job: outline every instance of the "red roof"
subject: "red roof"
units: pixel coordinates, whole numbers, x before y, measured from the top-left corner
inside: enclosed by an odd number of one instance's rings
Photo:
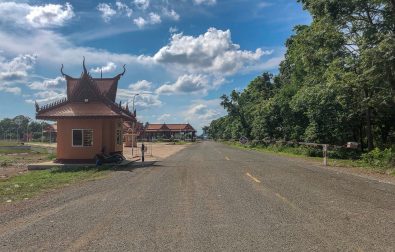
[[[66,79],[67,83],[67,98],[41,107],[36,102],[36,118],[50,120],[62,118],[87,117],[109,117],[122,118],[131,121],[135,121],[135,116],[128,108],[115,103],[118,81],[125,71],[112,78],[92,78],[85,68],[85,64],[83,64],[84,70],[80,78],[73,78],[63,73],[62,68],[61,70],[63,75]]]
[[[189,124],[167,124],[163,123],[165,124],[148,124],[146,128],[145,129],[146,132],[156,132],[169,131],[173,132],[184,131],[196,132],[196,130]]]
[[[104,104],[99,102],[91,102],[89,103],[66,103],[60,106],[58,106],[50,110],[44,111],[39,115],[40,119],[62,118],[75,117],[119,117],[119,113],[116,112]]]

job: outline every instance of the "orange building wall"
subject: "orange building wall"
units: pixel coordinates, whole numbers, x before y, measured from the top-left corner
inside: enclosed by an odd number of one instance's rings
[[[123,147],[124,146],[116,144],[116,133],[115,129],[122,123],[122,119],[61,119],[57,121],[58,132],[57,145],[57,159],[63,160],[82,159],[94,159],[95,155],[101,152],[102,149],[105,145],[107,153],[115,151],[122,151]],[[72,129],[93,129],[93,146],[87,147],[72,147]]]

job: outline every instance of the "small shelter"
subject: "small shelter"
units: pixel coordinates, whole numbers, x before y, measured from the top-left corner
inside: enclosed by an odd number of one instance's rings
[[[36,102],[36,119],[57,121],[57,160],[60,162],[90,162],[94,160],[96,154],[104,152],[106,153],[123,152],[123,122],[126,121],[136,122],[135,114],[130,111],[127,104],[124,108],[121,103],[115,103],[119,78],[125,74],[125,65],[123,72],[112,78],[92,78],[85,66],[85,57],[83,63],[83,71],[80,78],[75,78],[63,73],[63,64],[60,71],[67,81],[67,96],[68,97],[40,107]]]

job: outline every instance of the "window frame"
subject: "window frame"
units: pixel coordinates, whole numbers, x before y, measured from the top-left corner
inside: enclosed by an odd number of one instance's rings
[[[72,147],[79,148],[86,148],[93,147],[94,143],[93,136],[94,130],[92,129],[72,129],[71,139],[72,141]],[[84,146],[84,131],[91,131],[92,133],[92,145],[88,146]],[[82,144],[80,145],[74,145],[74,131],[81,131],[82,135]]]

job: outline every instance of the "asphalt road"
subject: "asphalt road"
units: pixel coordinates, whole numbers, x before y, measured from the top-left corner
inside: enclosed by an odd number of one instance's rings
[[[241,150],[211,142],[205,142],[189,147],[161,162],[151,165],[123,171],[116,171],[108,178],[67,187],[29,203],[23,203],[11,209],[1,209],[0,214],[0,251],[7,251],[178,251],[395,251],[395,185],[337,172],[279,156]]]

